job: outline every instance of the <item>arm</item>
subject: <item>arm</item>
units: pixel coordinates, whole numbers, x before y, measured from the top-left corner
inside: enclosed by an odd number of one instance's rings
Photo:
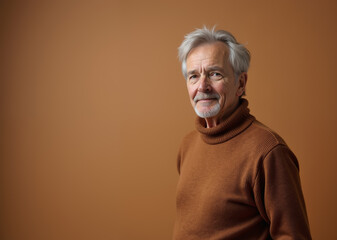
[[[286,145],[276,145],[265,157],[261,163],[254,188],[254,194],[257,201],[258,208],[263,218],[269,223],[270,229],[269,228],[270,234],[273,239],[294,239],[298,240],[305,239],[311,239],[308,220],[300,180],[298,163],[296,157]]]

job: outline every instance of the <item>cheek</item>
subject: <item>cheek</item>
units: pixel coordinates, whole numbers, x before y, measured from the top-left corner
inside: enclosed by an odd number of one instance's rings
[[[228,100],[229,97],[227,92],[223,89],[220,89],[222,90],[217,92],[220,96],[219,102],[221,106],[224,106]]]
[[[217,86],[217,88],[215,88],[215,89],[218,95],[219,93],[221,100],[225,99],[227,94],[225,90],[226,88],[224,84]]]
[[[195,97],[196,93],[196,89],[190,86],[187,87],[189,97],[192,99]]]

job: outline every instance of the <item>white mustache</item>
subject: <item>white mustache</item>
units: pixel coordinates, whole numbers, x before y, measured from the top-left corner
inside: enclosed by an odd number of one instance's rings
[[[208,99],[213,98],[219,99],[221,97],[218,94],[214,93],[199,93],[194,97],[193,101],[194,99],[194,102],[196,102],[200,100]]]

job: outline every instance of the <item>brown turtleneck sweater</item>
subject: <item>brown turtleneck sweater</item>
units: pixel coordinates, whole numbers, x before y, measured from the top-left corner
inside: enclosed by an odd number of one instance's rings
[[[200,240],[231,239],[236,240],[297,239],[311,239],[305,205],[300,183],[298,162],[295,156],[279,136],[256,120],[249,112],[247,100],[242,99],[240,105],[232,115],[214,128],[206,128],[204,119],[197,118],[195,131],[186,136],[182,143],[178,157],[178,171],[180,175],[177,191],[177,215],[173,240]]]

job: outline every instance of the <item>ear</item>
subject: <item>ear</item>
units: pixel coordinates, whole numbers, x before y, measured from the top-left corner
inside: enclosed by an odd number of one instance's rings
[[[247,73],[245,72],[244,72],[240,74],[238,78],[238,87],[236,95],[239,97],[243,96],[244,94],[245,96],[245,90],[248,77]]]

